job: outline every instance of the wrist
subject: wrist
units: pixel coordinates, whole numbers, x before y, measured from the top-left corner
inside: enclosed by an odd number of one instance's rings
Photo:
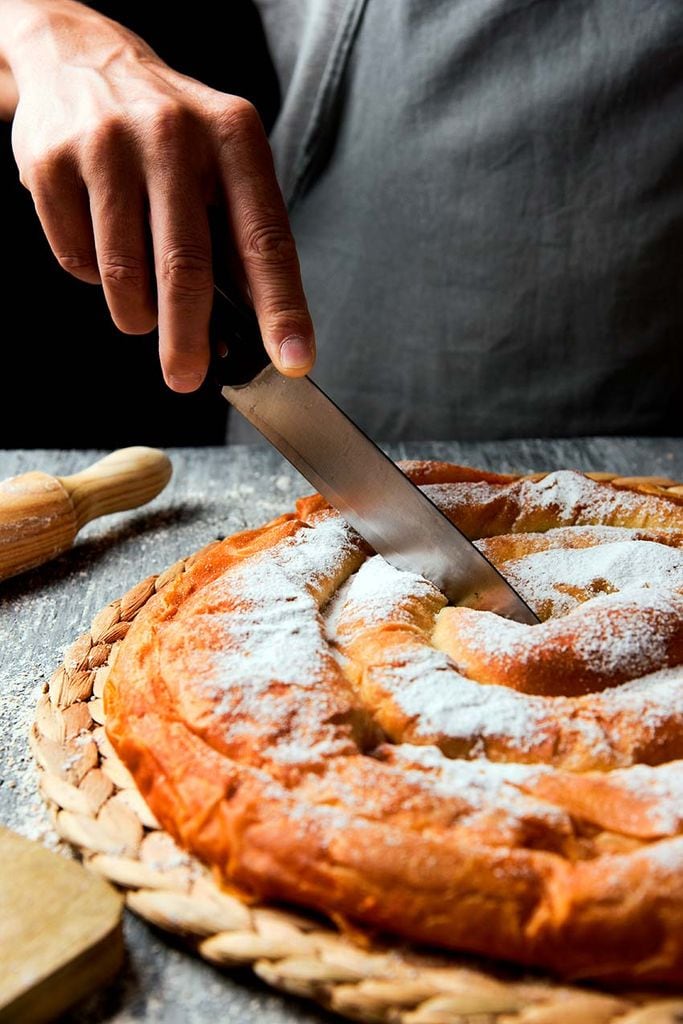
[[[88,13],[82,5],[66,0],[4,0],[0,4],[0,36],[4,57],[11,66],[29,49],[42,44],[54,32],[58,25],[76,19],[81,12]]]
[[[124,46],[141,55],[149,56],[153,53],[139,37],[114,21],[74,0],[0,0],[0,37],[3,55],[21,90],[23,71],[28,79],[34,76],[38,66],[76,64],[96,64],[109,61],[113,52],[120,52]]]

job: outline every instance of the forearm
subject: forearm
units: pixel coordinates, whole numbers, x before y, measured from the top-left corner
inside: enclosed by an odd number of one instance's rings
[[[51,7],[50,0],[41,4],[39,0],[34,3],[17,0],[0,0],[0,117],[4,120],[12,120],[18,100],[18,90],[13,66],[19,56],[22,35],[40,12],[40,7]]]

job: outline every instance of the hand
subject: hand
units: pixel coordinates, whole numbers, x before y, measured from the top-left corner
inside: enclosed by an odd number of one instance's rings
[[[218,203],[224,211],[239,276],[248,288],[270,357],[281,371],[295,376],[308,372],[314,360],[314,337],[301,282],[297,255],[264,130],[254,107],[241,97],[220,93],[169,68],[140,38],[114,22],[70,0],[3,0],[0,29],[18,97],[13,128],[13,147],[23,183],[31,192],[47,239],[61,267],[83,281],[102,284],[114,323],[127,334],[147,333],[158,321],[161,364],[167,384],[175,391],[194,391],[204,378],[209,361],[208,326],[213,294],[212,256],[207,208]]]

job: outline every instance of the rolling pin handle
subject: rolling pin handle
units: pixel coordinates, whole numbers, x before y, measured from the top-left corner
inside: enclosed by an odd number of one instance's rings
[[[81,472],[70,476],[59,478],[71,501],[76,516],[77,530],[96,517],[137,507],[157,496],[165,486],[172,474],[172,467],[168,456],[158,449],[145,447],[131,447],[115,451]]]

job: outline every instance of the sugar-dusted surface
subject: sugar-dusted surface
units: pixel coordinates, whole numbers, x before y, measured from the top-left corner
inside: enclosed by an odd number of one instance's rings
[[[181,587],[176,614],[152,621],[152,645],[146,617],[125,644],[109,679],[119,705],[109,724],[113,744],[131,737],[126,708],[136,703],[126,690],[147,694],[151,680],[160,678],[170,701],[164,721],[178,721],[220,755],[268,773],[312,813],[330,805],[362,826],[370,816],[370,803],[356,801],[352,786],[339,791],[340,772],[361,761],[371,789],[397,788],[373,758],[362,757],[381,741],[376,724],[395,745],[409,742],[433,745],[434,777],[412,773],[412,800],[432,820],[428,795],[452,796],[466,806],[473,760],[480,792],[490,771],[489,812],[507,815],[513,830],[527,819],[528,794],[511,802],[501,785],[502,764],[533,763],[580,771],[683,756],[678,740],[683,710],[668,687],[655,724],[635,721],[627,707],[619,717],[612,714],[613,702],[596,694],[680,663],[683,652],[683,596],[674,586],[676,548],[633,538],[606,544],[620,551],[605,559],[601,543],[571,551],[577,565],[566,566],[554,548],[540,553],[567,571],[555,583],[569,587],[602,585],[568,613],[532,627],[466,608],[445,608],[443,595],[419,575],[398,571],[378,556],[366,558],[356,537],[336,514],[320,513],[312,527],[290,520],[260,531],[261,546],[236,559],[242,543],[230,540],[207,559],[223,568],[209,583],[199,561],[188,598]],[[500,488],[540,528],[588,506],[640,516],[651,511],[652,499],[629,494],[614,504],[610,486],[585,486],[576,472],[553,475],[553,518],[537,518],[547,499],[543,481]],[[161,821],[167,813],[165,790],[158,799],[153,788],[146,796]],[[676,508],[661,500],[655,504],[661,520],[681,521]],[[571,831],[560,797],[552,812]],[[653,689],[641,689],[644,713],[652,707]],[[323,800],[315,796],[315,774],[324,775]],[[325,618],[324,607],[341,586],[345,588]],[[380,801],[374,819],[382,822],[390,810]],[[654,735],[649,749],[638,743],[650,727]],[[605,565],[617,564],[617,580],[604,575]],[[190,828],[183,839],[192,850],[197,839]],[[587,858],[600,854],[586,841],[582,847]],[[328,764],[340,755],[350,761],[341,768]],[[645,545],[650,554],[628,557],[623,548],[641,552]],[[359,733],[350,726],[362,718],[367,725]],[[312,905],[321,910],[328,908],[322,895]],[[222,868],[223,847],[216,853],[216,866]],[[590,574],[586,565],[592,558],[598,574]],[[144,659],[139,672],[130,658]],[[533,505],[534,488],[542,499]]]
[[[583,600],[597,596],[603,588],[620,591],[630,587],[649,588],[656,585],[672,588],[683,588],[683,550],[657,543],[632,539],[618,539],[620,528],[613,528],[607,536],[615,539],[584,549],[553,549],[536,553],[505,563],[503,572],[506,577],[532,607],[548,606],[556,616],[568,612]],[[623,530],[624,535],[633,531]]]
[[[435,736],[443,736],[460,742],[465,749],[477,754],[489,743],[503,742],[530,758],[536,749],[542,757],[549,745],[553,747],[560,730],[566,749],[579,748],[582,761],[593,759],[595,768],[608,763],[630,763],[630,746],[620,752],[620,737],[638,731],[646,743],[668,722],[683,725],[683,670],[676,668],[654,673],[596,696],[572,698],[547,698],[522,694],[504,686],[482,686],[453,670],[446,655],[426,647],[395,672],[386,671],[382,681],[396,696],[402,710],[411,718],[415,717],[414,738],[433,743]],[[573,764],[569,753],[568,764]]]
[[[266,742],[268,756],[288,764],[317,762],[348,750],[348,740],[327,720],[344,711],[344,700],[320,685],[336,668],[318,611],[331,591],[340,586],[362,558],[356,537],[344,521],[336,517],[322,521],[314,528],[303,526],[266,553],[238,564],[201,591],[173,622],[161,628],[161,651],[172,648],[172,663],[165,671],[173,676],[179,706],[189,718],[198,693],[210,704],[223,745]]]
[[[442,596],[416,575],[400,573],[377,558],[366,558],[326,624],[317,610],[345,579],[325,537],[337,519],[314,502],[304,503],[312,530],[290,519],[216,547],[142,614],[118,653],[105,690],[108,736],[141,785],[152,812],[180,841],[233,885],[424,942],[544,967],[571,976],[637,977],[642,981],[679,981],[683,967],[682,936],[675,921],[683,903],[680,887],[663,896],[655,873],[634,857],[644,844],[665,841],[678,826],[667,789],[659,816],[645,799],[612,783],[608,769],[641,761],[651,765],[683,758],[681,720],[663,702],[664,728],[648,749],[641,745],[642,724],[613,721],[612,736],[589,705],[583,723],[602,729],[608,755],[598,759],[590,736],[566,733],[573,706],[558,700],[631,682],[654,669],[683,663],[683,596],[660,579],[631,577],[622,591],[604,579],[596,595],[560,618],[529,628],[468,608],[445,608]],[[486,691],[497,682],[488,669],[503,667],[500,689],[545,696],[543,728],[517,742],[494,713],[498,736],[490,743],[473,734],[456,744],[439,723],[432,736],[419,733],[431,705],[406,713],[405,690],[434,672],[441,686],[458,679]],[[533,503],[528,485],[503,485],[486,510],[470,503],[469,531],[546,530],[564,522],[562,504]],[[679,507],[670,501],[629,497],[629,502],[606,502],[616,522],[681,526]],[[189,630],[191,648],[211,652],[212,677],[201,678],[183,656],[182,639],[164,632],[167,623]],[[325,631],[336,621],[331,639],[347,660],[343,667],[327,655]],[[671,917],[653,932],[648,925],[665,898]],[[406,744],[431,746],[428,758],[412,757]],[[179,714],[173,676],[189,696]],[[284,765],[275,753],[282,738],[288,747]],[[451,622],[455,646],[439,627]],[[270,740],[265,758],[257,748],[263,737]],[[466,640],[484,622],[468,653]],[[593,503],[614,490],[605,483]],[[279,650],[274,661],[260,644]]]
[[[623,509],[628,512],[638,510],[642,504],[642,497],[626,491],[613,492],[575,472],[564,470],[560,470],[549,474],[540,481],[522,483],[519,487],[522,508],[534,509],[538,507],[558,509],[562,520],[567,522],[592,521],[607,523],[616,510]]]
[[[392,621],[402,622],[406,619],[402,606],[405,600],[414,600],[421,602],[438,597],[438,592],[434,586],[418,574],[398,570],[386,562],[382,557],[377,555],[367,560],[349,582],[349,588],[346,594],[347,607],[354,606],[365,620],[385,620],[388,614],[392,616]]]
[[[640,677],[659,668],[677,664],[683,644],[683,595],[661,583],[643,584],[634,581],[626,589],[613,593],[599,593],[561,616],[532,627],[501,619],[492,613],[464,609],[449,615],[452,626],[452,644],[446,648],[456,663],[467,675],[487,683],[498,682],[525,689],[514,680],[522,676],[529,679],[528,693],[543,693],[535,679],[550,685],[549,693],[568,694],[594,691]],[[565,688],[565,683],[576,686],[575,690]],[[554,670],[555,678],[547,677]]]
[[[679,634],[683,608],[683,597],[671,589],[651,586],[657,577],[657,556],[651,554],[649,559],[634,560],[644,577],[631,574],[626,591],[599,596],[563,617],[531,628],[485,613],[464,612],[469,622],[464,637],[489,671],[492,663],[500,666],[504,678],[506,665],[523,659],[546,659],[548,646],[561,640],[564,649],[569,642],[575,665],[608,676],[621,671],[622,685],[585,696],[544,696],[522,693],[507,685],[480,685],[477,675],[469,679],[447,653],[426,644],[401,646],[400,657],[391,658],[372,671],[379,687],[409,720],[413,741],[429,743],[441,736],[446,750],[455,746],[458,755],[476,756],[486,750],[490,756],[511,759],[518,750],[524,760],[545,760],[552,752],[558,764],[600,767],[629,763],[634,751],[631,737],[640,734],[645,747],[660,729],[683,727],[683,669],[658,670],[665,661],[667,632]],[[434,598],[434,588],[420,577],[396,570],[377,556],[369,560],[347,581],[326,623],[331,638],[343,648],[359,629],[378,627],[387,622],[410,626],[415,623],[415,608]],[[592,555],[601,561],[601,547],[586,550],[547,552],[552,555]],[[653,543],[650,547],[678,556],[677,550]],[[644,542],[629,541],[626,546],[638,546]],[[454,616],[457,629],[463,629],[460,620]]]
[[[485,510],[486,534],[508,531],[499,529],[489,530],[489,518],[499,521],[509,520],[509,530],[525,532],[534,530],[539,518],[550,517],[554,519],[553,526],[602,524],[610,526],[661,526],[662,502],[655,496],[635,494],[626,490],[608,489],[572,470],[561,470],[549,474],[540,481],[519,481],[502,488],[488,483],[466,484],[426,485],[423,490],[449,514],[457,514],[458,510],[475,503]]]
[[[417,779],[425,783],[438,795],[445,798],[459,797],[469,809],[469,813],[484,810],[501,812],[513,818],[534,816],[547,822],[553,828],[564,826],[571,829],[569,815],[561,808],[536,799],[525,792],[523,787],[532,785],[538,777],[549,770],[543,767],[509,763],[492,763],[485,759],[451,761],[445,758],[437,747],[402,744],[391,748],[392,762],[403,769],[408,779]]]
[[[657,766],[635,765],[626,770],[615,770],[610,777],[615,785],[626,790],[647,803],[651,814],[659,824],[663,833],[680,831],[683,820],[683,760]]]
[[[273,451],[205,449],[171,451],[176,476],[168,489],[146,510],[111,517],[87,526],[74,548],[49,565],[3,584],[0,599],[0,820],[21,832],[55,844],[56,840],[37,790],[26,738],[42,682],[59,663],[66,648],[88,625],[99,608],[154,571],[158,572],[217,536],[262,523],[291,505],[293,497],[310,489]],[[244,973],[236,979],[192,958],[129,914],[125,926],[130,959],[123,978],[103,995],[69,1016],[69,1024],[124,1023],[141,1020],[188,1024],[206,1024],[218,1020],[231,1024],[257,1020],[263,1024],[319,1024],[338,1020],[290,997],[275,994]],[[683,450],[680,441],[663,439],[606,439],[515,441],[485,444],[448,442],[394,447],[395,457],[432,457],[506,471],[532,471],[564,466],[624,473],[653,473],[683,479]],[[104,452],[0,451],[0,476],[19,474],[35,468],[62,475],[77,472]],[[674,843],[658,846],[673,861]]]
[[[664,881],[670,884],[675,884],[679,882],[683,868],[683,836],[663,841],[641,851],[639,855],[645,859],[648,865],[663,876]]]

